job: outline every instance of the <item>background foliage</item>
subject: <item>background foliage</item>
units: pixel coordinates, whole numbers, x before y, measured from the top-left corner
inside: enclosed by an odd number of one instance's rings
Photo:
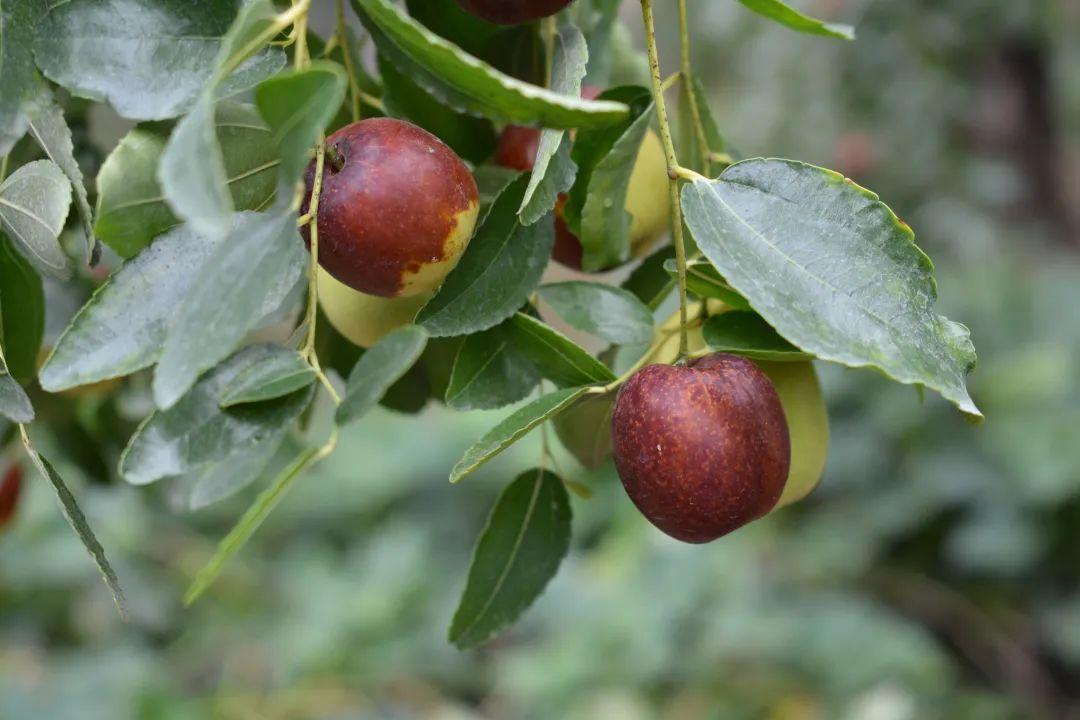
[[[969,387],[990,421],[975,430],[944,402],[867,373],[822,366],[833,424],[832,452],[824,483],[809,500],[706,548],[677,545],[650,528],[624,499],[611,466],[587,474],[564,454],[561,468],[595,492],[591,501],[573,499],[575,532],[567,559],[547,591],[516,628],[483,650],[462,654],[444,641],[477,532],[505,482],[533,464],[539,438],[529,437],[455,488],[445,482],[446,469],[505,412],[455,413],[435,405],[413,418],[380,407],[365,423],[346,428],[336,453],[305,476],[203,603],[184,611],[178,602],[187,581],[252,497],[248,494],[195,514],[172,511],[170,489],[139,490],[115,478],[119,451],[152,402],[148,377],[108,399],[90,392],[74,403],[35,393],[36,444],[72,483],[127,587],[132,622],[121,625],[97,576],[57,512],[51,490],[35,476],[15,525],[0,537],[0,717],[371,717],[962,718],[1080,716],[1080,448],[1074,438],[1080,419],[1080,264],[1076,188],[1080,186],[1080,18],[1067,2],[895,2],[821,1],[801,5],[823,17],[858,23],[857,41],[846,45],[788,33],[728,3],[695,3],[695,54],[712,106],[734,152],[797,157],[843,172],[887,197],[936,260],[944,314],[965,320],[980,345],[980,365]],[[78,158],[89,180],[122,128],[99,108],[64,98]],[[90,281],[62,285],[48,280],[47,344],[86,298]]]

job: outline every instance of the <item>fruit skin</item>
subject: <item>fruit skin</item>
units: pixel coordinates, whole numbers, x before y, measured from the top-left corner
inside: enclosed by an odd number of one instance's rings
[[[636,372],[619,391],[611,424],[615,465],[628,495],[645,517],[663,532],[688,543],[708,543],[770,512],[782,494],[790,466],[790,440],[781,402],[769,379],[749,360],[733,355],[713,354],[686,365],[649,365]]]
[[[21,466],[15,464],[7,470],[0,482],[0,530],[4,529],[12,520],[16,511],[22,488],[23,470]]]
[[[319,264],[333,276],[354,290],[384,297],[411,296],[435,290],[458,261],[471,238],[479,210],[479,196],[475,180],[461,159],[435,136],[409,122],[388,118],[375,118],[348,125],[329,137],[318,214]],[[310,198],[315,168],[312,161],[305,175],[305,198]],[[332,159],[336,154],[344,164],[338,169]],[[306,242],[311,243],[306,225],[301,231]],[[302,212],[309,210],[306,199]]]
[[[457,0],[458,4],[464,9],[470,13],[485,20],[496,24],[507,25],[519,24],[550,16],[558,12],[571,3],[573,0]]]
[[[338,332],[352,343],[365,348],[370,347],[395,328],[411,323],[419,309],[426,303],[432,293],[395,298],[386,298],[359,292],[338,281],[323,268],[318,270],[319,303],[329,322]]]

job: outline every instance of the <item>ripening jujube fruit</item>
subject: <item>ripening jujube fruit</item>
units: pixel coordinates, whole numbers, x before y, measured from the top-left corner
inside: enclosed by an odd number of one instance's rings
[[[647,365],[630,377],[618,393],[611,425],[614,463],[628,496],[647,519],[670,536],[689,543],[706,543],[721,537],[770,512],[782,494],[790,467],[790,441],[783,408],[770,380],[754,363],[738,355],[712,354],[684,365]]]
[[[0,530],[4,529],[12,520],[17,508],[22,489],[23,470],[20,465],[12,465],[4,474],[0,482]]]
[[[572,2],[572,0],[457,0],[458,4],[464,9],[474,15],[489,22],[504,25],[519,24],[554,15]]]
[[[463,161],[437,137],[409,122],[388,118],[374,118],[348,125],[329,137],[318,211],[318,260],[322,268],[346,285],[359,292],[389,298],[431,293],[458,262],[472,236],[479,209],[479,196],[475,180]],[[315,170],[314,160],[307,169],[305,198],[311,195]],[[304,240],[310,244],[308,229],[303,227]],[[302,212],[309,210],[306,199]]]

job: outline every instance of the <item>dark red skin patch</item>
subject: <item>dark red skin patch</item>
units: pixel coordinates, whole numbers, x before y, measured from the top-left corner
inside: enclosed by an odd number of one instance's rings
[[[769,378],[747,358],[717,353],[686,366],[648,365],[632,376],[619,392],[612,420],[613,453],[615,464],[627,494],[646,518],[666,534],[688,543],[708,543],[768,513],[779,500],[788,476],[790,461],[790,438],[781,402]]]
[[[545,17],[551,16],[570,4],[571,0],[457,0],[458,4],[464,9],[477,17],[496,24],[507,25],[519,24]]]
[[[9,468],[0,481],[0,529],[4,528],[13,518],[21,495],[23,472],[22,467],[17,465]]]
[[[392,298],[400,293],[404,272],[444,259],[445,241],[456,228],[458,215],[480,201],[475,180],[461,159],[435,136],[408,122],[387,118],[375,118],[348,125],[327,138],[327,146],[335,148],[345,163],[336,173],[328,160],[325,164],[318,214],[319,264],[341,282],[361,292]],[[302,212],[307,212],[315,171],[314,160],[305,173],[306,192]],[[301,230],[306,243],[310,242],[307,226]]]

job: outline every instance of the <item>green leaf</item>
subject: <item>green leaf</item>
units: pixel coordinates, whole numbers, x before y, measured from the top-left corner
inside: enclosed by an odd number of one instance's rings
[[[0,184],[0,227],[40,271],[59,279],[67,279],[71,273],[70,263],[59,242],[58,238],[64,226],[71,203],[71,186],[61,169],[52,161],[38,160],[20,167]]]
[[[812,359],[812,355],[803,352],[785,340],[759,315],[751,311],[729,311],[710,317],[703,327],[704,340],[711,350],[719,352],[729,352],[755,359],[778,361],[798,361]]]
[[[76,204],[81,218],[87,246],[87,256],[93,259],[95,244],[93,229],[93,214],[89,205],[82,173],[74,155],[74,149],[71,132],[67,124],[62,111],[49,90],[44,90],[28,108],[28,128],[30,133],[49,158],[64,172],[74,190]]]
[[[45,300],[41,278],[25,258],[13,248],[5,236],[0,233],[0,339],[10,372],[20,382],[28,382],[36,373],[39,352],[44,331],[45,313]]]
[[[34,410],[28,396],[16,380],[0,364],[0,414],[8,418],[11,422],[25,424],[34,421]]]
[[[577,170],[570,156],[571,141],[563,129],[544,129],[541,133],[536,156],[529,183],[518,212],[524,225],[528,225],[538,221],[555,207],[559,195],[569,190],[573,185]],[[584,37],[578,28],[564,21],[554,39],[550,88],[554,91],[572,97],[579,97],[589,55]]]
[[[257,480],[266,469],[282,444],[287,432],[283,427],[277,432],[254,444],[230,455],[219,462],[213,463],[181,479],[186,486],[186,492],[184,498],[185,507],[190,510],[199,510],[234,495]]]
[[[203,94],[189,113],[176,124],[161,156],[157,171],[157,176],[169,207],[176,216],[188,222],[197,230],[211,236],[223,234],[227,231],[233,206],[227,185],[228,178],[222,150],[217,140],[214,123],[215,113],[213,95]]]
[[[270,346],[266,356],[253,363],[237,375],[225,389],[220,400],[221,407],[226,408],[231,406],[264,401],[284,396],[306,387],[315,381],[315,371],[297,351],[280,346]]]
[[[936,286],[929,258],[915,245],[912,233],[877,196],[832,171],[792,161],[758,159],[733,164],[716,181],[700,180],[685,185],[681,196],[686,221],[702,251],[728,281],[783,338],[815,356],[852,367],[875,367],[901,383],[927,385],[973,416],[982,417],[966,390],[965,377],[977,360],[967,328],[934,312]]]
[[[39,22],[46,9],[45,0],[22,0],[15,2],[0,2],[0,156],[6,156],[18,140],[25,134],[28,122],[25,112],[27,103],[37,96],[44,84],[36,71],[32,50],[32,42]]]
[[[95,563],[109,591],[121,617],[126,617],[125,601],[123,592],[116,574],[109,562],[103,548],[90,527],[75,498],[67,487],[63,479],[48,460],[27,445],[27,449],[35,465],[43,476],[50,482],[61,505],[64,516]]]
[[[630,292],[610,285],[581,281],[571,281],[544,285],[539,288],[539,297],[549,304],[560,317],[573,327],[616,344],[634,344],[651,342],[653,335],[653,313]]]
[[[168,138],[159,128],[151,125],[141,125],[128,133],[106,159],[97,176],[98,199],[95,233],[123,258],[130,258],[147,246],[154,237],[176,226],[181,222],[168,207],[157,178],[157,168]],[[278,162],[270,132],[253,106],[223,101],[217,106],[214,124],[217,141],[221,149],[226,173],[226,181],[234,206],[240,210],[260,210],[269,206],[275,195]]]
[[[522,227],[516,214],[529,178],[522,176],[505,188],[490,209],[455,269],[450,272],[440,289],[418,313],[416,321],[437,337],[469,334],[495,326],[514,314],[526,301],[536,287],[548,262],[554,241],[554,224],[549,220]]]
[[[406,0],[406,6],[411,17],[439,35],[473,55],[480,56],[502,29],[502,27],[483,20],[467,12],[454,0]]]
[[[540,424],[560,413],[589,391],[588,387],[577,387],[557,390],[537,398],[516,411],[497,425],[469,448],[453,469],[450,476],[450,483],[456,483],[496,456]]]
[[[849,25],[824,22],[802,14],[779,0],[737,0],[742,4],[753,11],[763,16],[789,28],[803,33],[827,36],[847,40],[853,40],[855,36],[853,28]]]
[[[493,508],[475,549],[466,587],[450,628],[449,639],[460,649],[476,647],[496,633],[510,625],[538,598],[555,574],[569,547],[571,519],[569,499],[562,481],[551,473],[537,469],[522,474],[503,491]]]
[[[567,96],[525,83],[498,71],[435,34],[407,15],[389,0],[352,0],[354,9],[373,39],[380,53],[386,55],[401,71],[430,93],[455,109],[503,122],[558,128],[598,127],[617,122],[626,116],[627,108],[619,103],[587,101]]]
[[[388,389],[417,361],[427,344],[428,334],[423,328],[414,324],[395,329],[363,354],[349,375],[345,396],[336,413],[336,423],[343,426],[358,419],[375,406]]]
[[[480,218],[485,217],[491,206],[501,193],[515,180],[520,176],[519,171],[492,165],[482,165],[474,170],[474,178],[477,183],[480,200]]]
[[[709,159],[709,153],[723,153],[726,149],[726,144],[708,104],[708,96],[697,75],[693,75],[688,82],[680,82],[680,122],[684,150],[681,154],[680,159],[685,155],[685,166],[699,171],[712,177],[713,162]],[[704,148],[694,126],[693,110],[690,104],[692,99],[696,102],[704,136]]]
[[[309,161],[309,153],[314,147],[320,134],[335,115],[343,100],[347,82],[343,69],[335,63],[316,60],[308,68],[281,73],[264,81],[255,89],[255,102],[263,118],[272,131],[271,143],[276,147],[281,163],[282,187],[291,190],[300,179]]]
[[[243,213],[237,215],[232,228],[223,242],[219,243],[198,273],[198,277],[175,312],[175,318],[168,332],[153,379],[153,394],[158,407],[167,408],[179,399],[194,383],[201,373],[231,353],[243,338],[270,309],[276,308],[287,296],[303,272],[307,255],[296,228],[296,218],[290,211],[275,214]]]
[[[274,434],[298,416],[314,394],[311,386],[282,398],[223,409],[219,403],[223,391],[246,369],[272,353],[271,346],[257,345],[242,349],[203,377],[172,408],[157,411],[148,417],[131,438],[120,459],[120,475],[129,482],[138,485],[148,484],[166,477],[192,472],[244,450]]]
[[[49,78],[80,96],[109,102],[121,116],[138,120],[163,119],[179,116],[191,107],[218,70],[225,37],[243,3],[239,0],[206,0],[195,7],[187,0],[72,0],[54,4],[36,36],[34,47],[39,66]],[[268,49],[252,56],[218,90],[219,98],[246,90],[282,67],[285,55],[280,49]]]
[[[665,245],[653,252],[635,268],[627,279],[623,282],[622,287],[633,294],[654,312],[675,287],[675,281],[665,269],[667,263],[673,259],[675,254],[674,246]]]
[[[540,379],[540,372],[513,344],[507,324],[512,321],[507,322],[483,332],[467,336],[461,344],[454,362],[452,371],[445,395],[447,405],[456,410],[495,409],[524,399],[536,386]]]
[[[571,340],[542,322],[524,313],[516,313],[510,326],[513,339],[517,348],[527,356],[540,370],[543,376],[564,387],[613,381],[615,377],[607,367]]]
[[[181,225],[155,240],[148,248],[122,265],[79,311],[60,337],[39,374],[39,381],[43,389],[54,392],[115,377],[121,377],[150,366],[157,361],[179,305],[199,276],[199,272],[220,241],[204,237],[186,225]]]
[[[686,275],[687,287],[690,291],[702,298],[710,298],[719,299],[732,308],[743,310],[751,309],[747,301],[730,286],[709,262],[702,260],[687,262],[687,271]],[[676,260],[672,258],[664,262],[664,270],[675,280],[678,273]]]

